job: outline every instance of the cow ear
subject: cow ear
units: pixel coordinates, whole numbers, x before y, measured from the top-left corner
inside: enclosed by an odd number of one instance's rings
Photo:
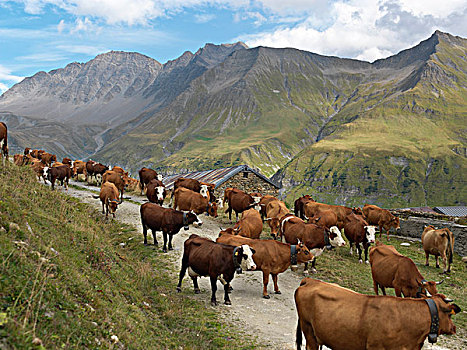
[[[250,248],[250,249],[253,255],[254,254],[255,254],[256,251],[252,248]]]

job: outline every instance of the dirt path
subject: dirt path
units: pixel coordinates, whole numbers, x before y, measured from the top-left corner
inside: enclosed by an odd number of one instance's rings
[[[268,349],[279,349],[284,350],[295,349],[295,332],[297,320],[293,295],[303,276],[303,266],[295,273],[289,270],[279,275],[278,283],[282,294],[278,295],[274,294],[271,279],[268,288],[271,298],[267,300],[262,298],[262,272],[247,272],[240,275],[236,275],[232,283],[234,290],[231,295],[232,306],[223,305],[223,291],[219,283],[217,297],[220,302],[216,308],[228,319],[237,324],[248,333],[258,338],[259,342],[266,345]],[[202,228],[191,227],[188,231],[181,230],[173,239],[174,250],[168,253],[177,270],[180,268],[183,242],[193,233],[216,240],[220,225],[218,220],[202,215],[200,217],[203,222]],[[119,207],[116,214],[118,220],[136,227],[141,234],[139,238],[143,244],[143,238],[138,205],[125,200]],[[73,182],[74,185],[81,186],[86,189],[80,190],[69,188],[68,194],[94,206],[101,211],[101,205],[99,200],[93,198],[89,190],[99,191],[97,187],[87,186],[80,183]],[[210,283],[208,278],[200,278],[199,283],[202,294],[195,296],[205,302],[207,307],[210,307]],[[192,281],[186,275],[182,287],[183,291],[193,291]],[[146,202],[143,197],[131,196],[131,200],[141,203]],[[438,350],[446,349],[438,346],[431,347],[426,344],[424,348]],[[149,234],[148,241],[152,244],[152,236]],[[161,243],[161,233],[158,233],[158,239]],[[62,188],[58,190],[65,192]]]

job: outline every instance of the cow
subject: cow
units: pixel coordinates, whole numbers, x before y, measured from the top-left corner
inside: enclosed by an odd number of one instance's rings
[[[265,195],[261,197],[261,199],[258,204],[259,204],[261,217],[263,223],[266,217],[266,207],[269,202],[273,201],[278,200],[277,198],[271,195]]]
[[[71,158],[65,157],[62,159],[62,163],[69,166],[71,168],[73,168],[74,163]]]
[[[252,208],[242,212],[241,218],[235,225],[233,229],[233,234],[237,234],[244,237],[256,239],[259,238],[263,228],[263,224],[260,213],[256,209]]]
[[[336,226],[329,228],[310,223],[306,223],[301,219],[291,214],[288,214],[280,219],[280,237],[281,241],[283,236],[286,242],[290,244],[298,244],[299,240],[307,247],[315,258],[312,263],[312,272],[316,274],[316,258],[322,254],[325,248],[330,249],[333,247],[345,246],[345,242],[343,239],[339,230]],[[306,262],[305,265],[304,273],[308,274],[308,265]]]
[[[39,155],[41,161],[45,166],[50,167],[52,163],[57,161],[56,155],[46,152],[43,153]]]
[[[63,166],[53,167],[47,167],[47,166],[43,168],[43,175],[44,179],[47,178],[51,183],[52,190],[54,190],[54,185],[56,180],[60,180],[62,187],[63,185],[67,191],[68,189],[68,185],[69,179],[71,176],[71,169],[66,165],[61,165]]]
[[[117,173],[123,177],[124,179],[124,177],[128,177],[128,172],[124,171],[124,169],[118,166],[113,166],[111,170]]]
[[[295,200],[294,205],[294,213],[295,215],[303,220],[305,219],[304,207],[306,203],[310,201],[313,202],[314,202],[314,200],[311,195],[305,195]]]
[[[156,179],[152,179],[147,185],[147,188],[146,195],[149,201],[153,203],[155,203],[161,206],[162,206],[165,198],[167,194],[164,184],[160,181]]]
[[[36,149],[32,150],[30,154],[31,154],[31,156],[35,158],[40,160],[41,159],[41,155],[46,152],[43,150],[39,150]]]
[[[22,166],[24,162],[25,158],[26,157],[22,154],[14,154],[13,159],[13,163],[18,166]]]
[[[309,222],[312,222],[316,224],[330,228],[330,227],[338,225],[338,221],[336,213],[332,210],[327,209],[329,210],[320,210],[316,212],[315,211],[315,216],[311,218],[309,218]]]
[[[270,201],[266,206],[266,215],[268,224],[271,230],[271,234],[274,240],[279,233],[279,229],[280,219],[290,212],[288,208],[286,207],[285,203],[279,200],[274,201]]]
[[[324,210],[332,210],[337,216],[337,225],[342,231],[344,221],[347,216],[352,213],[362,216],[362,210],[359,208],[353,208],[337,205],[331,205],[323,203],[309,201],[304,204],[304,213],[305,219],[307,219],[319,216],[319,213]]]
[[[115,185],[119,192],[121,197],[120,202],[121,204],[123,201],[123,196],[124,190],[126,185],[124,180],[120,174],[114,171],[108,170],[103,174],[102,181],[103,183],[107,182],[111,182]]]
[[[136,192],[139,187],[140,187],[140,183],[137,179],[129,177],[125,179],[128,181],[127,191],[132,192]]]
[[[399,218],[390,213],[389,210],[384,209],[377,207],[379,206],[373,205],[365,204],[363,208],[363,212],[366,220],[370,225],[374,225],[379,227],[379,231],[380,233],[379,237],[381,238],[383,231],[383,229],[386,230],[387,238],[389,241],[389,231],[392,226],[396,231],[396,232],[400,231],[400,222]]]
[[[8,160],[8,155],[9,151],[8,148],[8,135],[7,126],[4,122],[0,122],[0,151],[2,155],[2,163],[4,167],[5,165],[5,160],[9,161]]]
[[[109,170],[109,167],[104,165],[100,163],[95,163],[93,166],[93,172],[96,179],[96,181],[98,185],[101,183],[102,183],[104,173]]]
[[[224,289],[224,304],[231,305],[229,294],[229,289],[230,283],[234,277],[235,272],[240,273],[244,270],[255,270],[256,266],[252,257],[256,251],[245,244],[238,247],[214,242],[212,240],[193,234],[184,242],[184,249],[177,291],[181,293],[181,285],[187,269],[189,276],[192,278],[195,294],[201,293],[196,279],[201,276],[209,276],[211,284],[212,295],[211,296],[211,305],[216,307],[217,303],[216,297],[217,285],[217,279],[220,278],[225,282]]]
[[[396,296],[401,297],[402,294],[405,297],[428,297],[437,294],[436,284],[440,284],[433,281],[426,281],[419,271],[414,262],[409,258],[399,253],[393,246],[384,244],[377,242],[375,246],[370,249],[369,256],[375,294],[378,295],[378,287],[382,289],[383,295],[386,295],[385,288],[394,288]]]
[[[140,211],[143,230],[144,244],[147,245],[147,230],[151,228],[154,241],[154,245],[157,246],[158,244],[156,237],[156,231],[162,231],[164,241],[163,252],[167,252],[167,238],[169,238],[168,249],[173,251],[172,242],[172,237],[179,232],[182,227],[188,231],[190,223],[196,226],[201,226],[202,222],[194,212],[185,213],[171,208],[165,208],[153,203],[146,203],[140,206]]]
[[[83,174],[87,180],[87,162],[86,162],[79,160],[75,160],[72,167],[73,177],[77,177],[76,178],[78,181],[78,176],[79,174]]]
[[[456,334],[456,328],[451,319],[451,315],[459,313],[461,309],[442,294],[438,294],[427,300],[407,298],[398,298],[390,296],[371,296],[358,293],[331,283],[324,282],[310,278],[305,278],[301,282],[294,295],[298,318],[296,333],[296,340],[297,350],[301,349],[302,341],[302,330],[306,340],[306,350],[316,350],[323,345],[335,350],[397,349],[421,349],[428,335],[430,341],[436,341],[437,334]],[[438,322],[434,322],[430,310],[430,304],[435,307],[438,314]],[[430,327],[437,326],[433,333]]]
[[[192,211],[198,215],[204,212],[211,216],[216,217],[218,216],[217,211],[217,203],[209,203],[209,197],[207,198],[203,196],[199,193],[183,187],[179,187],[174,192],[174,201],[173,208],[178,209],[184,211]]]
[[[30,154],[32,150],[30,149],[32,148],[26,147],[24,151],[24,154],[25,156]]]
[[[108,214],[111,213],[115,219],[115,212],[118,208],[119,203],[119,192],[117,188],[114,183],[104,181],[101,187],[99,197],[102,203],[102,214],[106,213],[106,219],[108,218]],[[105,211],[103,210],[105,206]]]
[[[362,263],[362,251],[360,243],[362,243],[365,253],[365,263],[369,264],[368,257],[368,251],[369,245],[375,241],[375,227],[370,225],[365,221],[361,215],[357,215],[353,212],[345,217],[343,225],[345,235],[349,241],[350,249],[350,253],[352,256],[352,246],[354,242],[359,254],[359,262]]]
[[[141,195],[143,195],[143,193],[144,189],[151,180],[156,179],[160,181],[162,181],[162,175],[158,174],[155,170],[148,168],[142,167],[139,171],[140,183]]]
[[[297,268],[297,263],[305,263],[312,260],[313,256],[305,245],[299,241],[297,245],[292,245],[272,240],[251,239],[235,235],[231,235],[221,230],[216,242],[239,246],[245,244],[253,248],[255,252],[253,259],[258,269],[262,271],[263,275],[263,298],[270,299],[267,289],[270,274],[273,281],[275,294],[281,294],[278,285],[278,274],[286,271],[289,266],[295,271]]]
[[[34,158],[33,159],[29,165],[33,170],[38,178],[39,182],[41,178],[44,180],[44,184],[48,183],[47,182],[46,177],[48,176],[44,175],[44,166],[42,162]]]
[[[236,217],[237,222],[238,220],[238,214],[257,205],[259,201],[259,198],[254,198],[250,195],[241,190],[234,188],[226,188],[224,195],[224,203],[226,202],[228,203],[228,207],[224,213],[229,213],[229,220],[232,220],[231,215],[233,210],[235,211]]]
[[[435,256],[436,264],[436,268],[440,268],[439,267],[438,259],[440,256],[443,261],[444,269],[444,273],[450,273],[451,263],[453,262],[454,246],[454,236],[452,232],[447,228],[437,229],[430,225],[425,227],[421,237],[423,249],[425,253],[426,257],[426,261],[425,265],[429,267],[429,256],[430,254]]]

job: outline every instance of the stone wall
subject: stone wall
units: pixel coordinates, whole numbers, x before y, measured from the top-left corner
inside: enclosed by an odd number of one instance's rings
[[[439,219],[434,215],[411,216],[410,214],[400,215],[398,213],[394,213],[401,218],[400,223],[401,231],[397,234],[399,235],[412,238],[420,239],[425,226],[430,225],[439,228],[448,228],[453,233],[455,238],[454,251],[461,256],[467,256],[467,226],[463,225],[457,224],[452,221],[441,220],[441,215]]]
[[[223,198],[225,188],[231,187],[240,189],[248,193],[257,192],[261,193],[263,195],[267,195],[265,194],[276,196],[278,195],[278,189],[261,178],[252,172],[245,172],[248,177],[244,177],[244,172],[240,172],[235,175],[225,182],[215,190],[215,196]]]

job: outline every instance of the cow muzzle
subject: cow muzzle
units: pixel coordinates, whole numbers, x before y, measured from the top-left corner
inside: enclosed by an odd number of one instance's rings
[[[298,265],[291,265],[291,271],[296,272],[298,269]]]

